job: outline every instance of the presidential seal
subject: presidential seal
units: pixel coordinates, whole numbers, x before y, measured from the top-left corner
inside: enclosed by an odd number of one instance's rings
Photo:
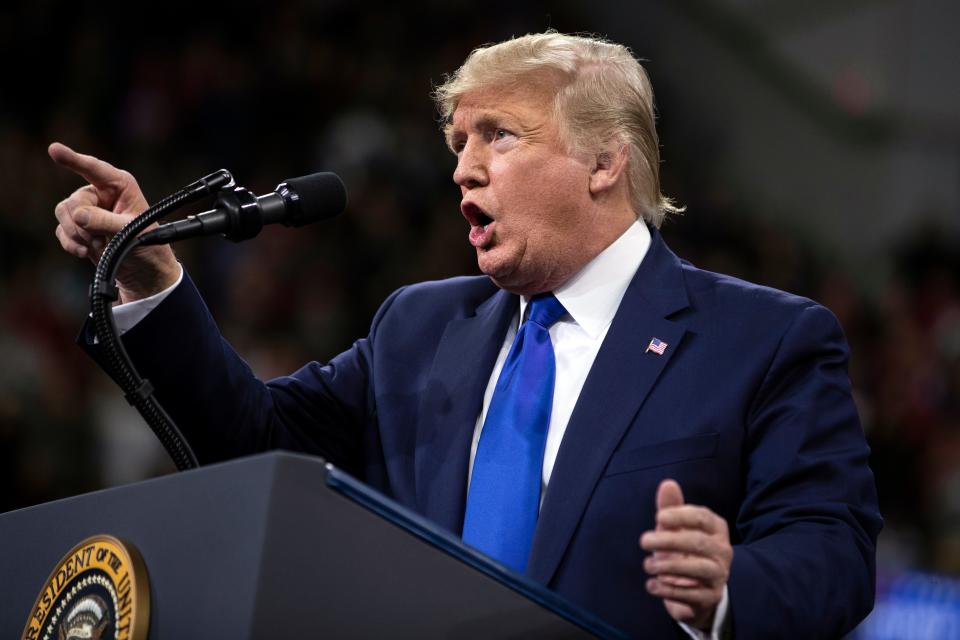
[[[82,541],[62,558],[47,580],[32,609],[20,640],[146,640],[150,613],[149,588],[145,566],[139,553],[134,546],[108,535],[97,535]]]

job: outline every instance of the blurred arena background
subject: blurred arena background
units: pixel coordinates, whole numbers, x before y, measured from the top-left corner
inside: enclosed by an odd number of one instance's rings
[[[665,192],[688,207],[686,214],[665,224],[665,237],[680,256],[708,268],[815,298],[839,316],[853,350],[850,368],[886,523],[879,545],[878,608],[857,633],[864,638],[960,637],[960,225],[960,38],[960,4],[946,0],[709,0],[525,3],[502,2],[285,2],[224,8],[156,3],[116,8],[38,0],[0,7],[0,512],[174,471],[163,450],[113,385],[72,343],[85,314],[92,266],[65,255],[54,237],[53,206],[82,182],[49,162],[45,146],[55,139],[132,171],[152,201],[219,167],[230,168],[239,183],[262,194],[284,178],[327,169],[341,174],[351,195],[348,212],[336,221],[296,231],[271,228],[243,246],[209,238],[177,247],[228,337],[262,378],[289,372],[309,359],[326,360],[365,333],[376,307],[394,289],[409,282],[477,272],[451,175],[455,163],[439,134],[430,89],[477,45],[547,28],[598,33],[628,45],[646,62],[657,95]]]

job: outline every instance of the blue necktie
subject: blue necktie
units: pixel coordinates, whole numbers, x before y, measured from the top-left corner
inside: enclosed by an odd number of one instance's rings
[[[522,573],[526,566],[538,516],[544,450],[551,412],[556,370],[554,354],[548,328],[567,312],[551,293],[532,298],[528,321],[522,324],[512,345],[496,385],[478,443],[467,500],[462,541]]]

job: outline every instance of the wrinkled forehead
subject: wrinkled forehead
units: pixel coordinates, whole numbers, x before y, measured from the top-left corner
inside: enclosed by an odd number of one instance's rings
[[[465,92],[457,101],[454,111],[443,129],[448,142],[453,132],[466,130],[480,123],[508,119],[524,124],[534,121],[552,119],[557,117],[556,88],[551,85],[532,83],[527,85],[518,84],[502,87],[487,86]]]

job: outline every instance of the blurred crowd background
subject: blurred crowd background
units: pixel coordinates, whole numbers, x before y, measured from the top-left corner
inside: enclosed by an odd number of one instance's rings
[[[73,343],[86,312],[92,265],[65,255],[54,237],[53,206],[83,182],[49,162],[45,146],[56,139],[135,173],[149,199],[155,200],[218,168],[230,168],[239,183],[261,194],[286,178],[326,169],[340,173],[351,195],[347,213],[335,221],[296,231],[272,228],[242,246],[211,238],[177,247],[227,336],[262,378],[289,372],[309,359],[326,360],[365,334],[374,311],[390,292],[405,283],[477,272],[452,175],[454,159],[445,148],[429,93],[477,45],[547,28],[598,33],[627,45],[645,61],[657,94],[665,192],[687,207],[686,215],[666,222],[663,233],[676,253],[702,266],[817,299],[839,316],[852,348],[850,369],[886,520],[879,551],[880,581],[913,569],[960,576],[960,84],[956,81],[958,5],[944,0],[698,0],[614,2],[355,3],[330,0],[223,8],[157,3],[120,9],[52,1],[20,2],[0,10],[0,512],[173,471],[167,456],[110,382]]]

